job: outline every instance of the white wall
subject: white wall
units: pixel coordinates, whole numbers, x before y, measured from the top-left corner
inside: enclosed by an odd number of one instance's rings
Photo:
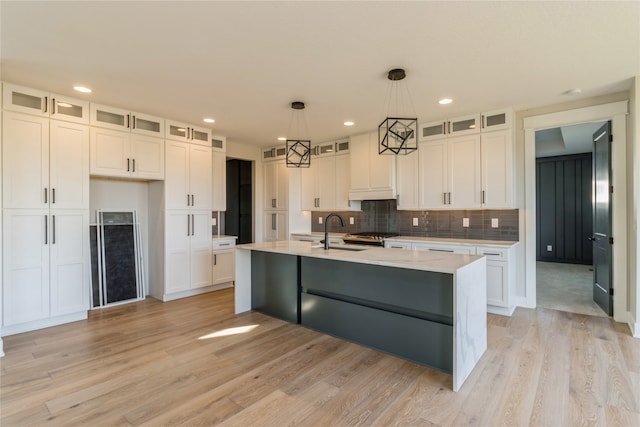
[[[91,178],[90,183],[90,224],[96,224],[96,209],[136,209],[141,233],[143,257],[144,266],[145,290],[145,295],[148,294],[149,273],[148,269],[149,261],[149,239],[148,226],[149,222],[148,205],[148,193],[149,191],[147,182],[121,180],[102,178]]]
[[[629,174],[628,192],[629,202],[628,206],[629,212],[629,237],[628,241],[629,267],[628,277],[630,286],[628,294],[629,310],[630,317],[629,321],[634,337],[640,337],[640,278],[638,274],[638,266],[640,262],[640,251],[638,247],[640,240],[638,225],[640,221],[640,99],[640,75],[637,75],[630,94],[628,128],[629,142],[628,146]]]

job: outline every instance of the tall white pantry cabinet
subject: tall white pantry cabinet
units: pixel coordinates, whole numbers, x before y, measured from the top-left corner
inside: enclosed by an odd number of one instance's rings
[[[87,104],[81,102],[64,103],[65,108],[74,107],[71,116],[60,115],[55,96],[42,92],[5,84],[3,100],[2,155],[3,249],[3,336],[87,317],[89,302],[89,135]]]

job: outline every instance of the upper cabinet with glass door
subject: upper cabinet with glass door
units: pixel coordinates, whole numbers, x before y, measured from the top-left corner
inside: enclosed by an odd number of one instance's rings
[[[164,119],[131,111],[92,103],[91,106],[91,118],[90,122],[92,126],[114,129],[163,138],[164,136]]]
[[[188,142],[194,144],[210,147],[212,146],[211,137],[211,131],[206,128],[198,127],[188,124],[167,120],[166,123],[165,138],[168,139],[183,142]]]
[[[489,131],[506,129],[512,127],[512,111],[509,109],[503,109],[480,114],[476,114],[435,122],[420,125],[419,132],[420,141],[434,140],[449,136],[454,136],[472,134]]]
[[[420,141],[439,139],[446,136],[452,136],[480,133],[480,113],[472,115],[449,119],[438,122],[434,122],[420,125],[419,132],[419,139]]]
[[[89,102],[30,88],[4,83],[3,86],[3,109],[44,117],[72,122],[85,124],[89,123]]]

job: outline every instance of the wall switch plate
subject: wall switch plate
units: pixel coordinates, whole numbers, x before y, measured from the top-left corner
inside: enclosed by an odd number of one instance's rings
[[[355,221],[354,222],[354,217],[349,217],[349,223],[350,225],[354,225]]]
[[[498,228],[499,226],[499,222],[498,218],[492,218],[491,221],[491,227],[494,228]]]
[[[463,218],[463,227],[469,227],[469,218]]]
[[[417,217],[413,217],[415,218],[412,218],[412,222],[413,226],[418,226],[419,224],[419,219]]]
[[[553,250],[552,245],[547,245],[546,249],[547,249],[548,252],[552,252]]]
[[[217,218],[212,218],[211,224],[212,226],[216,226],[217,224]]]
[[[318,217],[318,223],[321,224],[323,223],[323,219],[320,215],[320,217]]]

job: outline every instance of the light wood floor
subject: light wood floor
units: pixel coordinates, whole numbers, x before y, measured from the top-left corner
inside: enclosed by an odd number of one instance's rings
[[[608,319],[544,309],[531,310],[518,308],[512,318],[489,315],[488,350],[459,393],[451,391],[451,376],[397,358],[256,313],[233,316],[233,290],[226,290],[163,304],[154,300],[92,312],[89,320],[3,338],[6,356],[1,361],[1,426],[149,425],[310,426],[349,425],[377,426],[524,425],[570,426],[585,425],[640,426],[640,340],[632,338],[626,326]],[[243,326],[249,331],[223,336],[213,336],[217,331],[240,332]]]

